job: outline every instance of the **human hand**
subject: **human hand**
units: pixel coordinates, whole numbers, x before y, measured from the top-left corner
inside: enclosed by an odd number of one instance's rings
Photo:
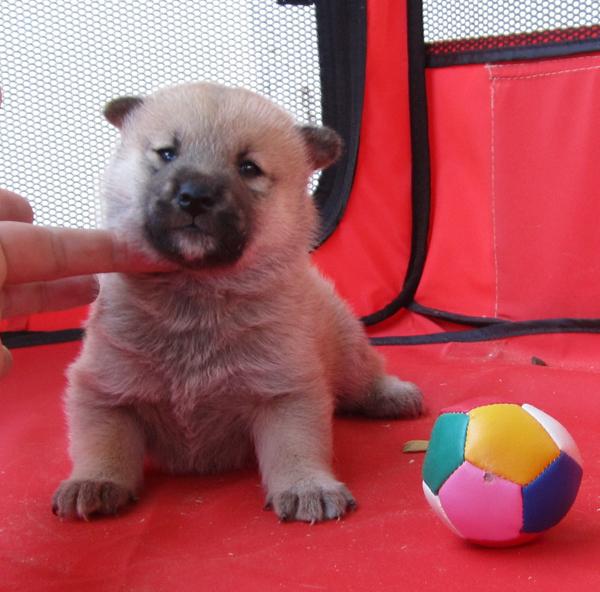
[[[168,271],[174,269],[171,264],[153,262],[132,251],[130,247],[110,232],[102,230],[83,230],[32,226],[33,212],[27,201],[16,194],[0,189],[0,319],[52,310],[58,310],[86,304],[94,300],[97,294],[97,280],[93,274],[111,272],[145,272]],[[0,342],[0,376],[9,371],[12,356]]]

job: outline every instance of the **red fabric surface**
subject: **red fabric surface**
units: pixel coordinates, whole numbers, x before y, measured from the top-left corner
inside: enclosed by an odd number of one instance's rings
[[[87,317],[88,311],[87,305],[69,310],[32,315],[29,320],[28,331],[56,331],[64,329],[75,328],[80,327]]]
[[[334,234],[315,252],[315,261],[324,273],[335,280],[337,290],[351,305],[358,316],[365,316],[382,308],[395,298],[402,288],[410,254],[411,234],[411,169],[408,97],[408,84],[405,0],[380,0],[367,3],[367,51],[365,91],[357,166],[352,190],[346,212]]]
[[[88,306],[80,307],[63,311],[58,311],[31,315],[28,317],[20,317],[12,319],[6,319],[0,320],[0,332],[9,331],[56,331],[80,327],[87,316]]]
[[[503,65],[457,67],[430,71],[428,75],[430,103],[433,182],[433,205],[430,249],[417,299],[423,305],[468,315],[495,316],[513,320],[552,317],[600,317],[600,268],[597,264],[600,238],[595,221],[599,217],[600,155],[600,56],[596,55]]]
[[[178,477],[150,473],[141,501],[119,517],[82,522],[61,522],[50,512],[50,499],[55,486],[68,472],[66,432],[61,407],[64,368],[80,348],[78,343],[15,350],[15,369],[0,385],[2,405],[0,423],[0,591],[133,591],[212,590],[216,591],[315,590],[346,591],[447,590],[594,590],[600,586],[600,465],[596,456],[600,446],[600,366],[569,361],[570,351],[600,360],[597,336],[562,336],[536,337],[489,343],[383,348],[391,370],[420,384],[427,398],[428,416],[415,421],[335,420],[336,471],[356,495],[361,507],[342,521],[311,526],[304,524],[279,524],[271,512],[262,511],[263,496],[255,470],[212,477]],[[422,494],[420,473],[423,456],[401,453],[405,440],[427,438],[439,409],[480,395],[504,401],[527,401],[553,415],[569,429],[579,446],[585,461],[582,488],[571,512],[559,526],[528,546],[497,550],[474,547],[459,540],[434,516]],[[545,355],[548,367],[531,365],[531,355]]]

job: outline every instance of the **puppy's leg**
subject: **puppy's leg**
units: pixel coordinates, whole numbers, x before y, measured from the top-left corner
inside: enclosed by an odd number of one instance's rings
[[[53,502],[53,512],[60,517],[75,517],[86,519],[93,514],[114,514],[122,507],[134,499],[142,480],[144,448],[144,439],[142,430],[132,415],[124,409],[101,407],[92,403],[71,398],[68,404],[71,443],[70,452],[73,462],[73,469],[70,478],[61,483],[54,495]]]
[[[383,361],[379,354],[368,342],[366,336],[362,335],[360,339],[346,340],[346,344],[353,343],[353,347],[347,348],[342,355],[342,362],[338,364],[338,378],[336,411],[340,414],[361,415],[372,418],[409,418],[419,416],[423,411],[423,397],[419,388],[414,384],[385,373]]]
[[[357,505],[345,485],[335,479],[330,466],[332,442],[331,425],[331,404],[322,400],[323,394],[318,399],[303,398],[293,395],[283,396],[267,403],[259,410],[253,428],[256,451],[262,476],[263,484],[267,492],[267,506],[272,507],[281,520],[299,520],[313,523],[322,520],[339,518]]]

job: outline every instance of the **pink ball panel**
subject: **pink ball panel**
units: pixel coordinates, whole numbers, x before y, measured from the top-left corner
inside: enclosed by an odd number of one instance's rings
[[[460,537],[462,537],[461,533],[455,528],[446,515],[441,505],[439,497],[434,494],[423,480],[422,484],[424,493],[427,500],[433,510],[437,515],[454,533]]]
[[[442,507],[448,519],[464,538],[481,542],[496,543],[516,539],[520,535],[523,519],[523,510],[521,489],[519,485],[484,471],[465,461],[444,484],[438,492]]]

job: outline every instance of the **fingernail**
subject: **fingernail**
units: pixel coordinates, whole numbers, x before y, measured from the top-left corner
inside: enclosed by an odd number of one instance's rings
[[[2,345],[0,349],[0,376],[4,375],[8,373],[12,365],[12,355],[6,347]]]
[[[99,294],[100,289],[100,285],[99,281],[98,276],[93,276],[94,282],[94,284],[92,288],[92,298],[94,302],[97,298]]]

